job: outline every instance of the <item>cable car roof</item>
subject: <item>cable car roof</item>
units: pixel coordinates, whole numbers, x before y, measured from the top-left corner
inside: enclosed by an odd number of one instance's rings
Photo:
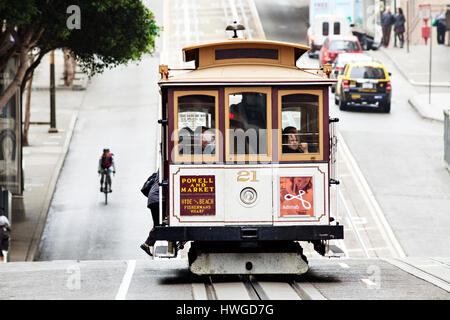
[[[203,84],[243,83],[250,84],[293,83],[318,82],[331,83],[336,81],[325,76],[299,69],[296,65],[297,60],[311,47],[297,44],[262,40],[255,40],[231,39],[227,41],[203,44],[183,48],[184,62],[195,61],[195,70],[169,77],[160,81],[160,85],[180,84]]]
[[[298,69],[267,65],[253,65],[234,65],[220,66],[194,70],[160,81],[160,85],[183,85],[194,84],[217,85],[228,83],[235,83],[252,85],[257,84],[266,84],[264,85],[285,83],[296,84],[317,83],[330,84],[336,82],[336,80],[328,78],[322,75],[315,74]]]

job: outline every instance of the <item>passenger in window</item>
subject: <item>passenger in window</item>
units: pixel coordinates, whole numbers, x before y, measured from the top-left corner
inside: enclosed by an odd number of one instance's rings
[[[201,135],[202,153],[205,154],[215,154],[215,135],[214,130],[209,128],[205,126],[202,126],[202,137]]]
[[[179,130],[179,135],[178,133],[179,139],[178,143],[179,145],[179,153],[180,155],[185,154],[192,154],[193,152],[193,144],[194,132],[188,127],[183,127],[183,128]]]
[[[282,133],[282,152],[285,153],[308,153],[308,144],[306,143],[300,143],[300,140],[298,132],[296,128],[291,126],[285,127]]]

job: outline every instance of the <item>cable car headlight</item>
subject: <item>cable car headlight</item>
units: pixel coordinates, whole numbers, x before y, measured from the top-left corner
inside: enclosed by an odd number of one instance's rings
[[[244,204],[249,205],[254,204],[257,199],[257,193],[254,188],[248,187],[242,190],[240,194],[240,199]]]

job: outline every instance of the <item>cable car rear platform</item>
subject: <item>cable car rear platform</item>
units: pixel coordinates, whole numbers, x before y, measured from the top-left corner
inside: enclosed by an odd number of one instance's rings
[[[332,240],[344,239],[344,225],[321,225],[283,226],[272,226],[262,225],[246,226],[212,226],[206,227],[194,226],[190,227],[178,226],[174,227],[164,226],[159,226],[155,227],[155,235],[157,240],[178,241],[266,241],[309,241]]]

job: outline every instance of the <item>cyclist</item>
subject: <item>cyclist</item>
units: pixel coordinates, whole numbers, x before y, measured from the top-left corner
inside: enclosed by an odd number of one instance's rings
[[[104,192],[103,188],[103,184],[105,176],[106,175],[107,182],[109,186],[109,190],[106,191],[108,192],[112,192],[111,187],[112,183],[111,182],[110,169],[112,166],[114,176],[115,174],[115,167],[113,155],[108,148],[104,148],[106,149],[103,149],[103,153],[100,158],[99,161],[98,173],[101,174],[101,182],[100,180],[101,187],[99,191]]]

